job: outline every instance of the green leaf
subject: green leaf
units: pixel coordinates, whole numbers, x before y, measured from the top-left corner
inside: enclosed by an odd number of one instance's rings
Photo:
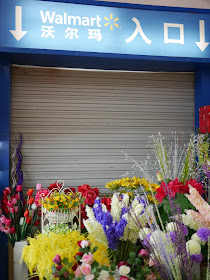
[[[130,264],[133,264],[133,259],[128,259],[128,261],[126,261]]]
[[[139,271],[136,275],[136,279],[141,279],[142,275],[141,271],[140,273]]]
[[[136,258],[135,261],[136,266],[137,265],[141,265],[142,261],[140,259]]]
[[[83,248],[80,248],[79,251],[83,253],[84,253],[84,254],[89,252],[89,248],[87,247]]]
[[[95,253],[98,249],[98,247],[94,247],[92,250],[92,253]]]
[[[69,262],[68,258],[64,258],[62,261],[65,266],[68,266]]]
[[[76,260],[79,261],[83,258],[82,257],[78,255],[76,255]]]
[[[103,266],[102,265],[101,270],[109,271],[109,268],[107,266]]]
[[[132,251],[129,253],[129,257],[132,259],[134,259],[136,257],[136,253]]]
[[[115,271],[116,267],[117,266],[113,263],[111,263],[110,267],[112,271]]]

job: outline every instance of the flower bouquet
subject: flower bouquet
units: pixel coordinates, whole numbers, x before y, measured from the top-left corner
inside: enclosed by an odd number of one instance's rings
[[[38,206],[35,202],[33,195],[33,189],[29,189],[27,193],[27,199],[25,200],[22,193],[22,185],[17,185],[15,191],[9,187],[5,188],[2,199],[1,207],[2,211],[0,219],[0,230],[6,233],[11,244],[14,247],[16,241],[20,241],[26,239],[27,236],[34,236],[35,233],[40,222],[41,211]]]

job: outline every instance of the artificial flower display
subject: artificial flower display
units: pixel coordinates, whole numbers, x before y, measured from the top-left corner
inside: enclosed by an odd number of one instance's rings
[[[52,232],[48,235],[44,234],[40,234],[35,237],[37,238],[28,238],[29,245],[24,248],[23,251],[22,257],[28,267],[32,275],[35,270],[41,280],[45,279],[50,279],[52,273],[52,269],[53,261],[60,264],[60,260],[67,258],[72,265],[69,270],[69,274],[74,272],[82,259],[85,263],[93,259],[93,260],[101,265],[101,267],[105,266],[109,267],[110,263],[108,256],[107,247],[103,244],[99,242],[91,236],[85,236],[76,230],[62,235]],[[84,252],[79,251],[81,247],[87,247],[87,244],[91,249],[91,256],[85,256]],[[88,268],[87,272],[89,272],[89,268],[85,267]],[[57,256],[56,260],[55,258],[56,254]],[[58,259],[58,254],[59,256],[60,259]]]
[[[8,187],[4,189],[2,199],[1,206],[0,229],[1,231],[6,233],[11,244],[14,248],[15,242],[26,239],[27,236],[34,236],[35,232],[36,232],[40,222],[40,218],[41,214],[39,209],[35,202],[33,195],[33,189],[28,189],[26,200],[23,198],[22,189],[22,185],[17,185],[15,190]]]
[[[129,191],[133,192],[137,190],[139,190],[140,190],[140,192],[142,187],[146,192],[150,192],[156,193],[156,190],[160,187],[158,184],[149,182],[149,181],[144,178],[135,177],[131,178],[128,177],[124,178],[109,182],[104,186],[112,191],[120,191],[120,189],[124,190],[128,192]],[[158,203],[158,202],[150,193],[148,196],[148,200],[152,203]]]

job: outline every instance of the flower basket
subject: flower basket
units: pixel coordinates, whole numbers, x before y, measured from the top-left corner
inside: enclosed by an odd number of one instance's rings
[[[50,223],[54,223],[59,224],[64,223],[68,223],[72,222],[75,216],[76,216],[76,212],[73,210],[69,209],[67,210],[58,210],[53,212],[47,211],[46,212],[46,219],[48,219]]]

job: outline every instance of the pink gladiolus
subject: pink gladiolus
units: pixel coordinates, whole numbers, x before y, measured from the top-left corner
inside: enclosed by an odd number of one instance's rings
[[[10,233],[13,234],[16,232],[15,227],[14,226],[10,228]]]
[[[84,263],[81,268],[82,272],[82,274],[86,276],[87,274],[88,276],[91,272],[91,268],[90,264],[86,264]]]
[[[11,206],[10,211],[13,215],[15,213],[15,209],[16,208],[12,207]]]
[[[4,231],[7,235],[8,234],[10,233],[10,229],[7,225],[4,229]]]
[[[94,274],[90,274],[86,276],[85,275],[85,280],[93,280],[94,278]],[[106,280],[107,280],[107,279],[106,278]]]
[[[5,224],[6,220],[6,218],[3,214],[0,219],[1,223],[4,224]]]
[[[12,202],[15,206],[17,203],[17,199],[15,197],[12,199]]]
[[[75,271],[75,276],[76,278],[82,275],[81,265],[80,267],[79,265]]]
[[[58,254],[54,257],[53,261],[54,263],[59,264],[61,261],[60,255]]]
[[[8,208],[9,207],[13,207],[13,203],[12,202],[8,200],[7,203]]]
[[[6,226],[9,226],[11,224],[12,220],[13,219],[7,218],[6,218],[5,222]]]
[[[92,264],[94,259],[94,258],[93,254],[89,252],[88,254],[84,254],[81,260],[81,262],[85,263],[86,264]]]
[[[18,207],[18,206],[13,207],[15,208],[15,213],[18,213],[19,208]]]

